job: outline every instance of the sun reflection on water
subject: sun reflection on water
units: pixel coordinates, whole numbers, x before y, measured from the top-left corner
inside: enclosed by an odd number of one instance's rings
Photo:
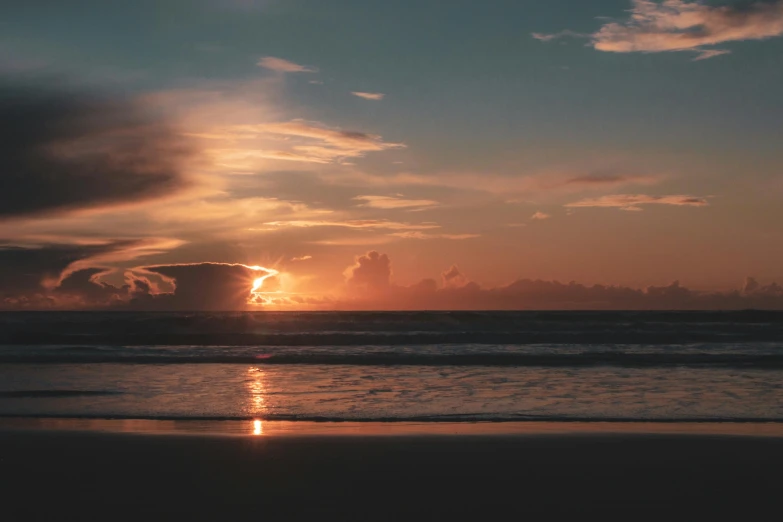
[[[257,419],[253,421],[253,434],[254,436],[258,436],[263,435],[263,425],[262,421]]]
[[[261,368],[255,367],[251,367],[247,369],[248,377],[246,384],[249,396],[249,403],[247,407],[249,415],[256,416],[262,416],[267,410],[264,394],[265,396],[264,372]],[[254,434],[260,434],[261,424],[261,420],[254,420]]]

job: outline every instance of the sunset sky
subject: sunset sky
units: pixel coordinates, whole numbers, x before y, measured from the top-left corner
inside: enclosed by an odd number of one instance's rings
[[[783,1],[476,0],[179,0],[119,2],[72,0],[4,3],[0,10],[0,177],[0,308],[96,308],[118,306],[161,308],[368,308],[703,307],[782,306],[783,246]],[[267,276],[260,295],[251,292],[257,279]],[[595,285],[622,287],[615,294]]]

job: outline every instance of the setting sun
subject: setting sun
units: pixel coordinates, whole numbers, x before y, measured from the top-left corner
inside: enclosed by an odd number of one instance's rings
[[[0,467],[3,521],[70,519],[103,521],[117,513],[135,519],[276,520],[483,520],[519,518],[569,520],[587,513],[598,519],[756,520],[779,511],[783,450],[783,0],[69,0],[0,0]]]
[[[256,278],[253,282],[253,286],[250,292],[257,293],[261,290],[266,279],[279,275],[279,271],[269,268],[258,266],[251,266],[247,268],[254,270],[267,272],[264,276]]]

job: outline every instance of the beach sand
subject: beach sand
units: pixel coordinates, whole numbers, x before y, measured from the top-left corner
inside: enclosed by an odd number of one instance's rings
[[[0,476],[3,520],[504,520],[571,520],[589,517],[599,520],[719,520],[778,519],[780,493],[783,489],[783,438],[776,435],[781,429],[747,426],[712,435],[671,426],[657,433],[642,426],[618,428],[541,425],[537,429],[487,424],[394,428],[373,425],[319,426],[306,429],[266,427],[260,436],[216,429],[143,430],[143,421],[113,430],[102,424],[59,421],[11,422],[6,418],[0,425]]]

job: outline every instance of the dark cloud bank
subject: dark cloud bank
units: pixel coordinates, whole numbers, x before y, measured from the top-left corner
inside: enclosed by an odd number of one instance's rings
[[[248,300],[252,298],[251,292],[254,280],[266,274],[262,271],[258,271],[238,264],[202,263],[200,264],[189,264],[145,267],[142,271],[162,276],[174,286],[173,292],[155,295],[145,294],[137,294],[126,306],[133,309],[196,310],[242,310],[248,308]]]
[[[0,309],[13,310],[82,309],[151,310],[240,310],[248,308],[253,281],[266,273],[240,265],[214,263],[150,266],[129,270],[119,270],[102,267],[81,268],[71,272],[69,266],[77,262],[84,262],[97,255],[119,251],[130,246],[126,242],[96,247],[71,247],[47,246],[38,248],[0,247]],[[124,284],[105,282],[112,277],[124,280]],[[61,274],[65,275],[58,285]]]
[[[183,162],[192,152],[182,138],[177,135],[163,119],[133,100],[49,87],[58,83],[52,79],[45,87],[42,81],[23,84],[0,80],[0,155],[4,164],[0,172],[0,218],[56,213],[76,209],[100,207],[139,201],[170,194],[187,184],[181,171]]]

